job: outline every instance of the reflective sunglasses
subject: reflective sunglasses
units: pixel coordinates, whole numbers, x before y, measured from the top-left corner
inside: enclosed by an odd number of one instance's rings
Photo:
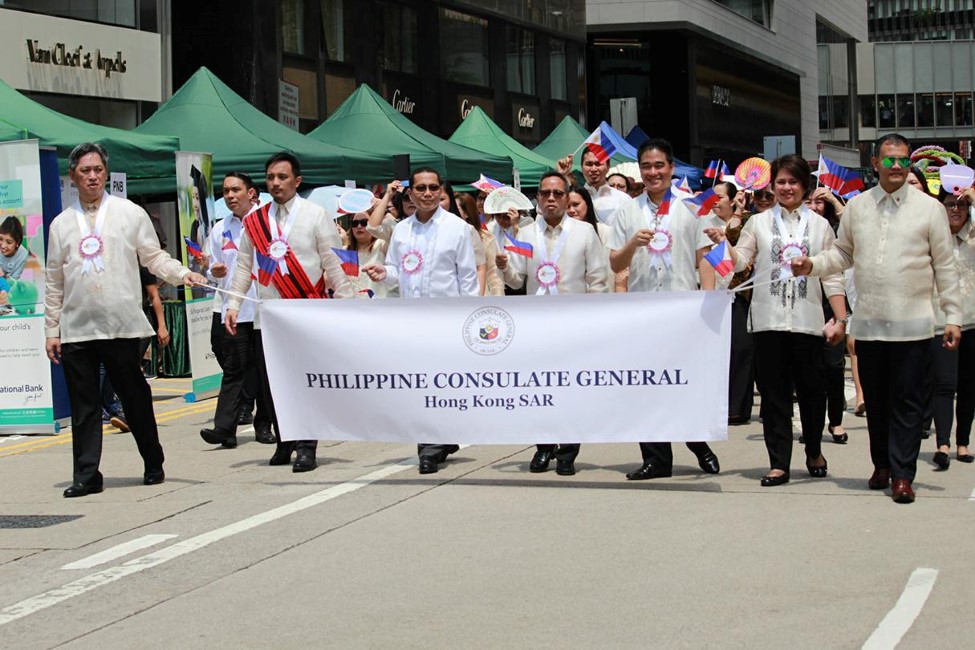
[[[431,184],[429,185],[417,185],[412,187],[412,191],[413,190],[418,193],[424,193],[428,191],[432,192],[436,192],[441,189],[441,185],[437,184]]]
[[[539,190],[538,195],[541,197],[546,198],[552,196],[556,198],[561,198],[565,196],[566,192],[562,190],[554,189],[546,189],[542,190]]]
[[[350,220],[351,227],[366,227],[368,224],[368,219]]]
[[[880,161],[884,168],[891,168],[896,164],[905,169],[909,168],[911,161],[910,157],[900,157],[884,156]]]

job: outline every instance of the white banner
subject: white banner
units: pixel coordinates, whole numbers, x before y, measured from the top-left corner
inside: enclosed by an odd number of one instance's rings
[[[187,336],[190,356],[192,379],[192,392],[185,396],[186,401],[192,402],[217,396],[222,380],[222,371],[210,344],[211,337],[214,297],[210,297],[186,301]]]
[[[685,292],[492,298],[353,301],[272,300],[261,304],[263,341],[271,387],[283,439],[359,440],[472,444],[516,444],[574,442],[695,441],[726,440],[731,294],[727,292]]]

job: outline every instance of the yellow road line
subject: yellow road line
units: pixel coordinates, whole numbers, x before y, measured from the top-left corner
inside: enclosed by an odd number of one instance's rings
[[[71,438],[70,432],[66,432],[53,437],[47,437],[27,442],[0,448],[0,458],[3,458],[63,444],[70,442]],[[209,412],[216,404],[202,404],[198,403],[188,407],[174,410],[157,416],[156,423],[163,423],[178,419],[183,416]],[[114,427],[103,427],[103,435],[108,435],[120,431]]]
[[[158,387],[154,387],[152,392],[161,392],[181,394],[185,394],[192,391],[188,389],[166,388]]]

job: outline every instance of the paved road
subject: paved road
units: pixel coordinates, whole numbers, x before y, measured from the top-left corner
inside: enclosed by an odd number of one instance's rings
[[[90,648],[495,647],[672,648],[786,646],[796,648],[910,648],[971,647],[972,541],[975,467],[954,463],[948,472],[933,471],[933,441],[925,441],[914,506],[901,506],[864,487],[869,470],[864,420],[848,416],[850,445],[824,444],[831,476],[816,481],[807,477],[797,448],[791,484],[771,489],[758,486],[767,461],[758,423],[730,429],[730,442],[715,444],[724,471],[716,477],[699,474],[690,451],[677,447],[674,478],[638,483],[624,481],[623,473],[639,464],[637,445],[583,446],[576,477],[528,474],[530,447],[476,446],[462,449],[436,476],[418,476],[411,445],[337,442],[320,448],[321,468],[305,475],[265,464],[272,450],[243,433],[236,451],[210,448],[196,434],[212,413],[213,401],[187,405],[180,399],[189,382],[159,379],[153,386],[166,455],[167,482],[151,487],[141,486],[141,463],[129,435],[106,432],[103,466],[107,491],[78,500],[60,497],[70,478],[70,436],[0,439],[0,515],[64,515],[78,518],[41,528],[0,529],[0,637],[7,648]]]

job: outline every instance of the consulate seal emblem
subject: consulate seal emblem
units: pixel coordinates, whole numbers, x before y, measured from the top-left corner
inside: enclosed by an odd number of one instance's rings
[[[493,356],[505,350],[509,345],[513,338],[515,330],[513,319],[509,313],[503,309],[496,307],[489,306],[476,309],[466,320],[462,329],[462,335],[465,345],[473,352],[482,356]]]

